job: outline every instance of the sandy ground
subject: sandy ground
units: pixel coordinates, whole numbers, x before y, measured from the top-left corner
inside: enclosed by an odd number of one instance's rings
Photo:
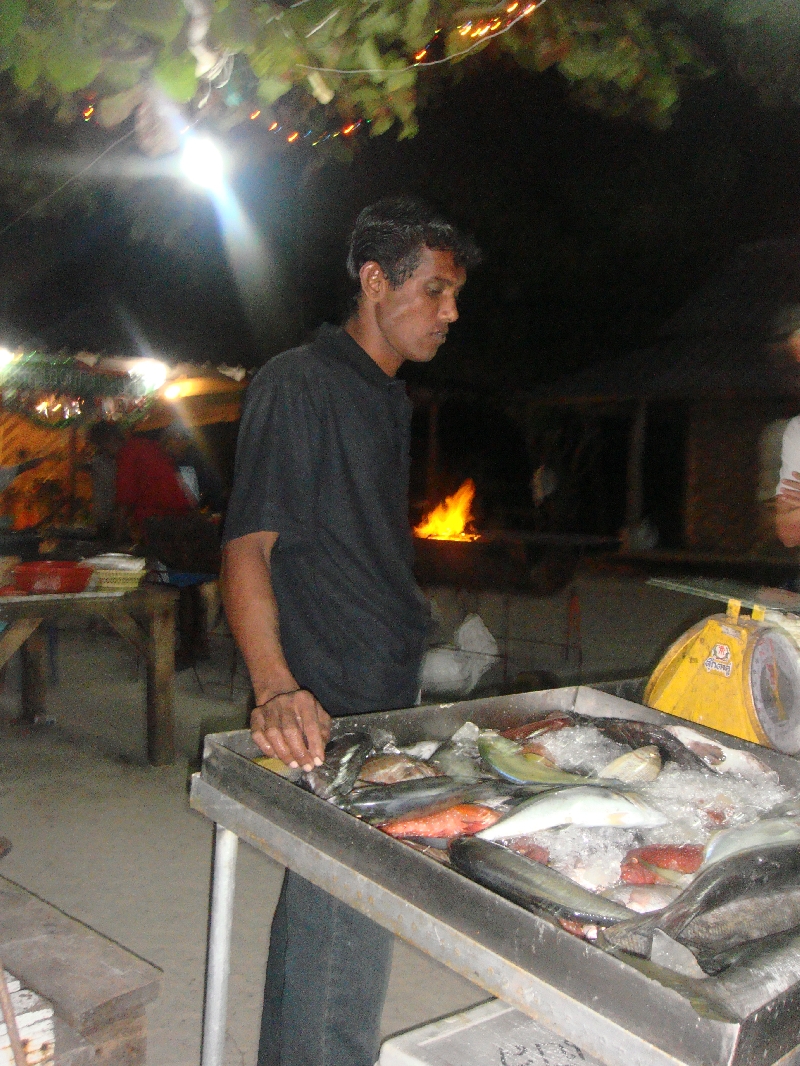
[[[12,662],[0,707],[0,797],[0,834],[11,838],[14,850],[0,863],[0,872],[164,970],[161,998],[148,1009],[149,1041],[148,1066],[198,1066],[213,825],[188,808],[187,779],[205,733],[244,727],[247,690],[242,666],[235,661],[231,640],[221,628],[212,636],[213,661],[178,676],[175,735],[182,755],[173,767],[144,766],[143,665],[121,640],[100,624],[82,628],[61,629],[47,705],[56,725],[25,732],[10,723],[18,708],[18,679]],[[594,608],[584,613],[584,670],[630,677],[647,670],[676,632],[698,614],[698,600],[646,588],[640,582],[590,577],[581,595]],[[239,849],[231,970],[226,1066],[253,1066],[269,926],[283,871],[247,845]],[[486,994],[406,945],[397,944],[383,1032],[395,1033],[486,999]],[[565,614],[564,596],[537,602],[536,614],[561,631]],[[634,641],[620,638],[608,621],[614,616],[630,626],[631,602],[642,620]],[[548,670],[563,666],[562,684],[573,679],[574,665],[544,645]],[[520,667],[537,668],[535,640],[531,659]]]

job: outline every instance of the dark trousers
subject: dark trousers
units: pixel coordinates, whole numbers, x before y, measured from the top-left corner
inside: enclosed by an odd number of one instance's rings
[[[394,935],[291,871],[287,871],[272,925],[257,1066],[374,1066],[379,1056],[381,1015],[390,971]]]

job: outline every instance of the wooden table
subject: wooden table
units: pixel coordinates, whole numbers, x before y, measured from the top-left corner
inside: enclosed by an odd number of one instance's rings
[[[42,622],[78,616],[100,616],[144,657],[147,664],[146,709],[148,760],[156,766],[174,762],[174,662],[177,589],[160,586],[144,586],[132,592],[91,592],[72,594],[27,595],[0,597],[0,620],[10,624],[0,637],[0,669],[18,649],[21,654],[22,679],[20,720],[31,722],[45,714],[46,683],[45,640],[40,627]]]

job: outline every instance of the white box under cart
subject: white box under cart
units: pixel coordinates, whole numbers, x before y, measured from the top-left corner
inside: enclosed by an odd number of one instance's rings
[[[597,1060],[586,1056],[577,1045],[561,1037],[516,1009],[500,1001],[492,1000],[483,1004],[389,1039],[383,1043],[378,1066],[600,1066]]]

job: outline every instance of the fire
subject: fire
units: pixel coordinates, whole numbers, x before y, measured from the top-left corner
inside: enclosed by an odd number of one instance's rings
[[[415,535],[420,538],[465,541],[478,540],[480,535],[473,530],[474,518],[471,512],[471,507],[475,494],[475,484],[471,479],[467,479],[454,494],[448,497],[423,518],[419,525],[413,528]]]

